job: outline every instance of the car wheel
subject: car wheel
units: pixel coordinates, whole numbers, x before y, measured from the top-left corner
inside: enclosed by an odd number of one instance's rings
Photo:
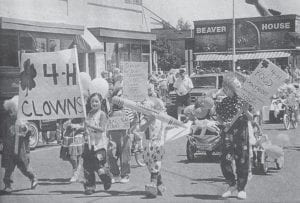
[[[191,144],[189,140],[187,142],[186,148],[187,160],[192,161],[196,158],[195,157],[194,146]]]
[[[35,123],[31,122],[29,122],[28,125],[29,129],[31,132],[30,138],[29,139],[29,143],[30,149],[33,149],[31,150],[35,149],[38,144],[39,140],[39,132],[38,128]]]

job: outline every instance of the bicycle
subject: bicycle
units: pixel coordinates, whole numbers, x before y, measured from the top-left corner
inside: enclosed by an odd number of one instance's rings
[[[143,148],[143,139],[141,139],[136,136],[132,134],[131,136],[132,138],[131,150],[131,154],[133,155],[138,166],[142,167],[146,165],[144,161],[143,154],[144,149]]]
[[[298,125],[298,121],[297,120],[295,110],[296,112],[296,108],[294,107],[289,106],[285,105],[285,109],[283,119],[283,123],[286,130],[289,130],[291,126],[295,129],[296,129]]]

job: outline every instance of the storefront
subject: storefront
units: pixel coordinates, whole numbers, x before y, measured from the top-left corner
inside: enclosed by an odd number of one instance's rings
[[[282,16],[261,17],[236,19],[236,56],[235,60],[237,69],[249,73],[255,68],[261,59],[268,58],[284,69],[289,68],[292,74],[300,68],[300,52],[297,46],[299,47],[300,41],[298,36],[300,32],[300,25],[299,16],[295,15],[284,15]],[[187,49],[194,56],[189,58],[190,64],[189,68],[191,72],[196,72],[199,70],[206,72],[232,71],[232,19],[224,20],[207,20],[194,22],[194,37],[193,42]]]
[[[148,72],[151,72],[151,41],[156,39],[156,35],[148,32],[141,32],[125,30],[120,30],[107,28],[103,28],[89,28],[92,34],[98,39],[100,43],[103,43],[105,56],[105,69],[108,71],[112,71],[116,68],[120,68],[120,63],[123,61],[144,62],[148,62]]]
[[[0,88],[0,115],[3,115],[3,101],[17,94],[18,94],[19,76],[19,61],[18,56],[21,51],[28,52],[38,52],[55,51],[69,48],[74,44],[75,36],[80,36],[84,34],[84,30],[83,26],[79,26],[54,23],[49,23],[32,21],[16,19],[1,17],[0,20]]]

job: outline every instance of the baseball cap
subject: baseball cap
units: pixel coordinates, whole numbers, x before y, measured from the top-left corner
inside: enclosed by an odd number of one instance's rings
[[[183,68],[180,68],[179,71],[179,73],[185,73],[187,71]]]

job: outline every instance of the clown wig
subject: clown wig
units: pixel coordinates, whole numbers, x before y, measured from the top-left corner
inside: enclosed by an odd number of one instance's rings
[[[230,89],[234,92],[236,93],[238,89],[240,89],[242,86],[240,81],[236,78],[234,74],[229,73],[225,75],[224,76],[222,86],[225,87],[226,87]]]
[[[18,102],[19,96],[15,95],[17,96],[12,97],[11,99],[5,100],[3,106],[6,111],[17,111],[18,107]]]

